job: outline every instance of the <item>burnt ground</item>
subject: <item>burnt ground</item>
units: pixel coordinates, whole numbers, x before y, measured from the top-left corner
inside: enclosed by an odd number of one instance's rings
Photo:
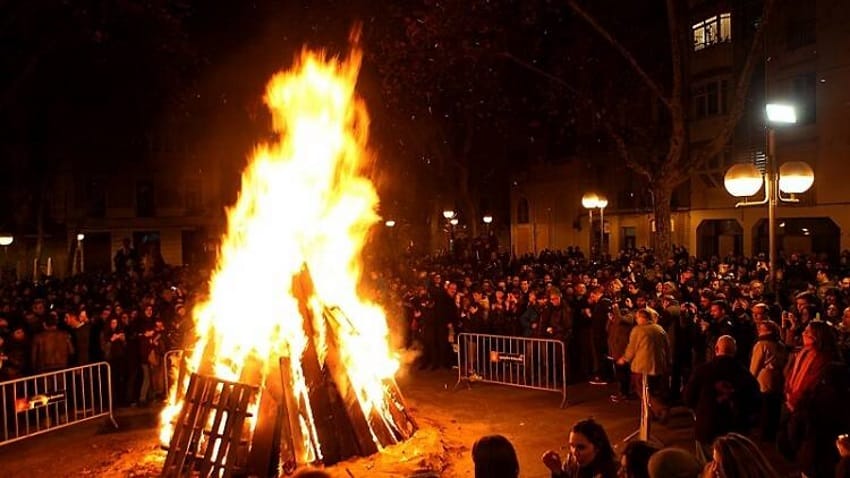
[[[482,384],[455,388],[456,374],[449,371],[421,372],[400,379],[399,383],[422,429],[410,442],[390,449],[378,457],[343,463],[331,470],[335,477],[390,477],[409,476],[422,469],[438,470],[443,477],[473,477],[470,447],[479,436],[496,433],[505,435],[514,443],[519,456],[523,477],[547,477],[548,473],[539,460],[544,450],[564,447],[569,426],[579,419],[593,417],[605,425],[612,442],[618,442],[638,427],[638,403],[610,404],[607,399],[614,386],[577,385],[568,390],[569,406],[561,410],[559,394]],[[149,477],[158,476],[165,454],[157,445],[156,433],[158,408],[117,410],[120,428],[116,431],[105,420],[78,425],[0,447],[0,477]],[[685,409],[675,409],[667,425],[653,425],[653,435],[668,445],[694,450],[691,415]],[[764,447],[768,456],[786,472],[792,469],[769,447]]]

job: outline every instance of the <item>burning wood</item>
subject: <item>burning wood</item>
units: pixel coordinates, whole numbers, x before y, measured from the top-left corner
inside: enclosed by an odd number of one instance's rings
[[[355,48],[344,61],[305,51],[292,71],[277,74],[269,83],[266,98],[280,142],[260,146],[243,174],[240,198],[228,214],[228,233],[224,236],[218,267],[211,280],[209,300],[193,309],[198,337],[186,364],[192,378],[177,381],[170,393],[170,404],[162,414],[161,441],[170,444],[164,475],[175,476],[195,468],[215,475],[242,472],[265,477],[291,471],[303,464],[333,464],[350,457],[369,455],[409,437],[417,430],[393,378],[399,364],[389,350],[386,318],[380,308],[359,298],[356,291],[360,275],[359,254],[369,228],[377,222],[377,196],[371,183],[361,174],[362,164],[368,163],[368,116],[364,103],[354,92],[362,54]],[[255,392],[248,394],[231,390],[237,384]]]

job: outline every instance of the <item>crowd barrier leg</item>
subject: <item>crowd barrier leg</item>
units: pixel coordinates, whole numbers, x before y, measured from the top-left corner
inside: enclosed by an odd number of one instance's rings
[[[655,444],[663,448],[663,443],[651,434],[651,423],[652,419],[651,414],[649,375],[643,372],[641,379],[641,404],[640,423],[639,428],[622,440],[623,445],[624,444],[636,438],[642,441]]]

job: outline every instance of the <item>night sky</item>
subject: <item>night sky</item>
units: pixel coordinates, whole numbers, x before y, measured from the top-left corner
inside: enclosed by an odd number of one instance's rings
[[[608,101],[627,102],[636,82],[619,57],[561,2],[480,0],[371,2],[367,1],[80,1],[14,2],[3,7],[1,94],[3,204],[18,204],[17,210],[0,208],[0,224],[7,224],[37,202],[38,191],[51,190],[51,178],[61,170],[104,173],[146,161],[151,144],[164,137],[191,161],[210,147],[227,153],[235,180],[252,146],[270,131],[261,98],[265,83],[274,71],[287,67],[303,45],[345,52],[350,28],[361,21],[366,58],[358,90],[366,97],[372,118],[372,141],[380,157],[373,174],[389,213],[414,220],[434,206],[421,198],[462,206],[465,191],[480,211],[505,215],[510,184],[529,164],[580,156],[592,159],[594,151],[610,149],[593,117]],[[629,45],[643,45],[635,51],[650,73],[664,77],[665,19],[663,1],[619,2],[611,0],[592,5],[603,21]]]

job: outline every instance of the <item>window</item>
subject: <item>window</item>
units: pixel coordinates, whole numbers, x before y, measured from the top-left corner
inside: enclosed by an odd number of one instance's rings
[[[709,116],[727,113],[728,87],[728,80],[719,80],[705,83],[694,88],[693,95],[692,94],[694,103],[693,112],[695,118],[700,119]]]
[[[731,41],[732,34],[731,25],[731,13],[721,13],[723,14],[713,16],[697,23],[692,26],[693,33],[694,51],[698,51],[712,45]]]
[[[795,77],[792,82],[793,94],[798,110],[798,124],[811,124],[816,122],[816,80],[815,73],[811,72]]]
[[[517,205],[517,224],[529,224],[529,205],[527,199],[523,198],[520,198]]]

